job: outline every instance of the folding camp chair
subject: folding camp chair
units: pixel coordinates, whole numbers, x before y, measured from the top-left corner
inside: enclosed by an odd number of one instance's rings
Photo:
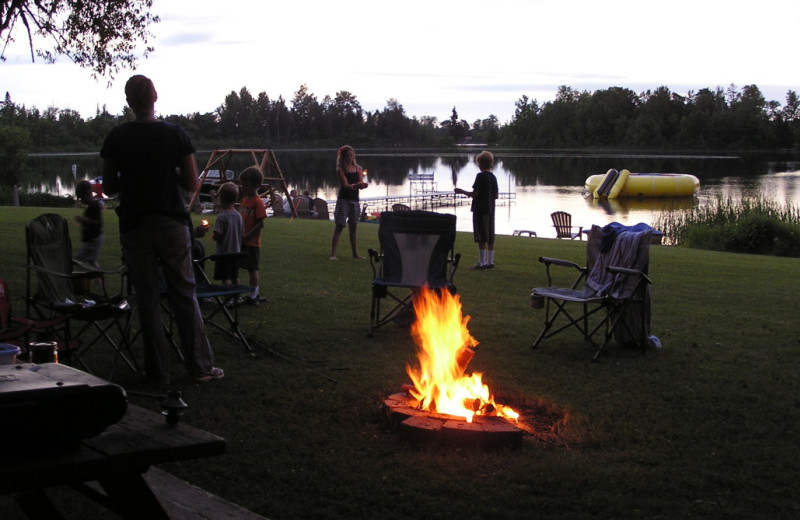
[[[195,270],[200,276],[197,280],[196,294],[199,302],[209,302],[212,307],[211,311],[203,313],[204,322],[240,342],[248,353],[253,353],[254,351],[241,328],[239,320],[239,306],[238,297],[253,292],[255,288],[251,286],[235,284],[231,285],[213,284],[201,266],[207,260],[216,261],[233,259],[238,260],[243,257],[245,253],[232,253],[228,254],[214,254],[195,260]]]
[[[27,352],[30,343],[34,340],[56,341],[57,349],[66,352],[69,347],[62,341],[58,341],[58,333],[63,330],[67,316],[64,315],[45,320],[37,320],[14,315],[12,311],[11,297],[7,283],[4,279],[0,279],[0,342],[13,344],[21,348],[23,353]]]
[[[424,286],[434,289],[443,289],[456,293],[452,280],[460,259],[460,254],[454,254],[456,219],[455,215],[423,211],[394,211],[382,213],[378,233],[380,252],[369,248],[370,263],[373,271],[372,294],[369,334],[375,329],[391,321],[401,322],[413,314],[412,302],[414,294]],[[392,299],[394,305],[386,313],[381,314],[381,301],[387,297]]]
[[[593,225],[588,238],[586,268],[571,261],[544,257],[539,258],[546,268],[549,287],[535,287],[531,294],[531,305],[535,308],[545,307],[545,325],[531,347],[535,348],[545,339],[573,326],[581,332],[585,340],[593,344],[596,350],[593,360],[596,360],[613,334],[620,343],[633,344],[643,347],[648,344],[650,325],[650,297],[649,286],[652,282],[648,276],[651,233],[649,227],[641,225],[630,228],[621,225],[614,224],[601,228]],[[577,276],[569,287],[554,287],[552,266],[577,270]],[[603,330],[602,341],[598,344],[593,338],[599,330]],[[559,326],[551,331],[558,319]]]
[[[572,218],[571,214],[561,211],[557,211],[551,214],[551,219],[556,232],[556,239],[566,238],[583,240],[582,236],[583,228],[580,226],[571,226]]]
[[[124,275],[124,268],[111,270],[97,269],[81,264],[78,269],[74,264],[67,220],[59,214],[44,214],[29,221],[26,227],[27,264],[26,269],[26,312],[29,317],[35,315],[40,319],[49,319],[59,316],[66,316],[64,339],[67,345],[72,345],[73,338],[80,340],[80,347],[69,353],[87,372],[91,372],[83,355],[95,344],[104,340],[115,352],[114,362],[120,357],[133,372],[139,371],[128,340],[128,325],[133,310],[122,293],[110,297],[107,292],[104,275],[111,274]],[[87,280],[98,280],[100,287],[100,294],[88,294],[82,288]],[[76,321],[82,324],[77,332],[71,331],[71,324]],[[95,336],[87,340],[84,335],[95,332]]]

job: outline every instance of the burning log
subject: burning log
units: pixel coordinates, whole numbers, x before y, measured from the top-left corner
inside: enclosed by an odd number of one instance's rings
[[[490,402],[486,402],[479,398],[473,399],[464,399],[464,407],[473,411],[476,415],[489,416],[495,416],[496,408],[494,404]]]
[[[469,347],[465,347],[458,352],[456,362],[461,374],[465,374],[467,366],[468,366],[475,354],[475,351]]]

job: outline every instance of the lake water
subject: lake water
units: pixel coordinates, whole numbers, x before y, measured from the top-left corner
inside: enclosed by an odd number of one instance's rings
[[[706,155],[598,153],[556,153],[524,151],[496,151],[495,172],[501,193],[511,195],[498,201],[496,225],[497,234],[510,234],[516,229],[534,230],[541,237],[555,237],[549,216],[553,211],[562,210],[572,214],[574,226],[604,225],[613,221],[629,224],[641,222],[651,224],[661,212],[683,211],[718,198],[758,197],[800,207],[800,153]],[[357,160],[368,172],[369,187],[360,193],[371,213],[390,209],[384,198],[401,197],[428,192],[450,192],[456,186],[469,190],[478,170],[473,161],[478,151],[447,152],[430,150],[405,152],[357,150]],[[600,202],[583,196],[584,182],[589,175],[605,173],[609,168],[624,169],[641,173],[691,173],[700,179],[701,187],[693,198],[621,199]],[[312,194],[332,201],[336,199],[338,181],[334,171],[335,150],[292,150],[275,152],[275,156],[289,187],[301,190],[308,187]],[[101,162],[95,153],[52,156],[35,156],[29,158],[25,188],[66,194],[71,193],[75,180],[100,176]],[[433,208],[437,211],[455,213],[458,218],[458,231],[471,231],[471,216],[468,203]],[[252,163],[243,156],[234,159],[228,168],[239,171]],[[202,170],[211,152],[198,152],[198,165]],[[424,198],[411,205],[423,208]],[[74,164],[76,173],[74,179],[71,171]]]

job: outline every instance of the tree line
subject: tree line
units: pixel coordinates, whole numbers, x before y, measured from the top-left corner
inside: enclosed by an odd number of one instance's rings
[[[667,150],[793,149],[800,145],[800,100],[793,90],[787,92],[784,104],[766,100],[756,85],[699,90],[682,96],[664,87],[638,94],[627,88],[616,87],[590,92],[559,86],[555,100],[541,103],[524,95],[516,102],[512,120],[502,125],[494,114],[470,123],[458,117],[457,106],[441,121],[435,116],[408,116],[399,100],[389,99],[382,110],[364,111],[356,95],[344,90],[320,100],[302,84],[288,103],[282,96],[271,98],[265,91],[253,96],[246,87],[230,92],[214,112],[164,116],[169,121],[180,124],[189,132],[198,148],[265,148],[337,146],[344,142],[361,147],[441,147],[470,142],[496,146],[561,149],[566,148],[618,147]],[[50,107],[43,110],[14,103],[8,92],[0,106],[0,164],[19,164],[29,152],[96,151],[112,127],[134,116],[127,107],[117,116],[100,107],[94,117],[84,118],[75,110]]]

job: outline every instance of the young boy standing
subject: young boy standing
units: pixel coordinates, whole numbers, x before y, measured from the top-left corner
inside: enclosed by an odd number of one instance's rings
[[[469,268],[482,270],[494,268],[495,210],[495,201],[498,197],[498,187],[496,178],[492,171],[494,163],[494,156],[489,151],[483,151],[475,158],[480,171],[476,176],[473,187],[473,191],[469,192],[459,188],[454,189],[455,194],[462,194],[472,198],[471,210],[473,214],[473,228],[474,242],[478,243],[479,253],[479,262]]]
[[[220,187],[219,194],[220,211],[217,216],[214,227],[212,237],[216,243],[215,254],[240,253],[243,236],[243,220],[241,214],[234,208],[239,196],[239,188],[234,184],[229,182]],[[222,281],[226,285],[231,285],[238,282],[238,258],[220,258],[215,262],[214,279]]]
[[[250,273],[249,285],[254,287],[254,291],[245,299],[247,304],[258,305],[260,300],[259,293],[259,273],[261,234],[266,216],[266,208],[257,191],[263,182],[263,175],[257,167],[251,166],[241,172],[239,177],[241,184],[241,197],[239,211],[243,220],[242,250],[246,255],[240,266]]]

